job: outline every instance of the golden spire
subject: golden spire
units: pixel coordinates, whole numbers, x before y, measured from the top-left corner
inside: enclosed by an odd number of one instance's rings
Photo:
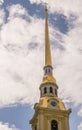
[[[45,4],[45,66],[52,66],[51,56],[50,45],[49,33],[48,26],[48,11],[47,4]]]
[[[45,4],[45,60],[44,73],[43,79],[41,85],[42,86],[44,84],[49,83],[56,84],[56,81],[54,77],[53,76],[53,69],[52,65],[51,56],[50,43],[49,35],[48,24],[48,11],[47,4]]]

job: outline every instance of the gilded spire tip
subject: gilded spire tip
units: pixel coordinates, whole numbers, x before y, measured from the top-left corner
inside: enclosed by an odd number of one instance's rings
[[[48,3],[45,2],[45,11],[48,11]]]

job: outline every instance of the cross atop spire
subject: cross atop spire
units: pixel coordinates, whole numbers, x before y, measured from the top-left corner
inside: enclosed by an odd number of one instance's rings
[[[45,66],[52,66],[51,56],[50,43],[49,35],[48,22],[48,10],[47,3],[45,3]]]

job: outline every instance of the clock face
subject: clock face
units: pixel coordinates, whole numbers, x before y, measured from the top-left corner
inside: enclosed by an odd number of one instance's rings
[[[51,101],[51,104],[54,108],[57,104],[57,102],[55,101]]]
[[[49,102],[49,107],[57,109],[58,108],[58,104],[57,100],[53,99],[50,99]]]

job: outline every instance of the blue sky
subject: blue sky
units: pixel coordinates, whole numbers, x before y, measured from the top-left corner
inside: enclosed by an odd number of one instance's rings
[[[47,2],[49,7],[49,28],[51,45],[52,53],[52,59],[54,70],[54,77],[56,78],[59,89],[59,96],[64,102],[67,108],[72,108],[72,112],[70,116],[70,130],[82,130],[82,37],[82,1],[80,0],[60,0],[55,0],[49,1],[51,0],[41,0],[43,1],[37,0],[0,0],[0,130],[31,130],[31,126],[29,125],[29,121],[32,117],[34,112],[33,107],[34,104],[39,101],[39,87],[43,76],[44,56],[44,28],[45,24],[44,19],[44,2]]]

